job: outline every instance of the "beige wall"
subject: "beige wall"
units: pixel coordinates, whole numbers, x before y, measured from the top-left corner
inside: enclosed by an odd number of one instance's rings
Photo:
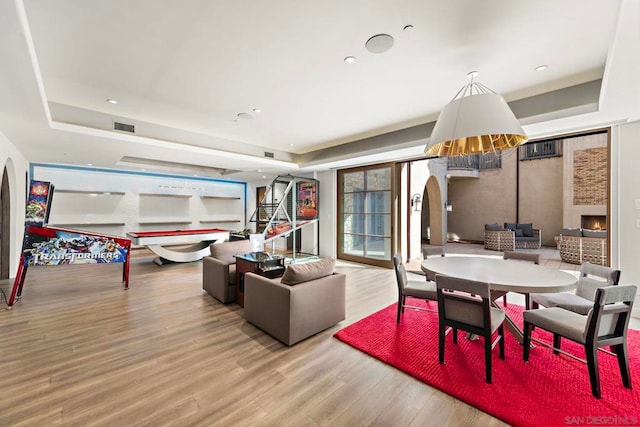
[[[448,189],[448,199],[451,203],[453,210],[448,213],[448,238],[475,241],[484,241],[484,224],[498,222],[496,223],[512,222],[516,220],[516,162],[517,158],[515,150],[509,150],[504,153],[502,161],[502,169],[480,171],[480,178],[450,178]]]
[[[541,229],[542,245],[549,246],[555,246],[554,236],[559,235],[562,227],[563,205],[563,157],[558,157],[520,162],[519,195],[520,206],[519,211],[519,223],[533,223],[535,228]]]

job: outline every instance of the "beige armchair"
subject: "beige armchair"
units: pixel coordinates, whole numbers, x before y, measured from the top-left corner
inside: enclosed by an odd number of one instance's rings
[[[237,292],[236,285],[236,277],[235,260],[234,255],[248,253],[252,251],[252,243],[248,240],[239,240],[241,241],[226,242],[210,245],[210,251],[211,255],[203,257],[203,289],[212,296],[224,304],[236,301]]]
[[[345,301],[346,275],[333,273],[334,259],[323,259],[315,262],[290,265],[282,278],[270,279],[251,273],[245,274],[245,301],[244,312],[246,320],[285,344],[290,346],[323,330],[328,328],[345,319]]]

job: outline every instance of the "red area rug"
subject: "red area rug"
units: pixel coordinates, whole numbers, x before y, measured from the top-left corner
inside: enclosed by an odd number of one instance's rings
[[[495,347],[493,356],[493,384],[485,383],[483,339],[468,341],[459,333],[458,345],[453,344],[451,334],[446,336],[445,365],[438,364],[438,319],[436,313],[407,309],[400,325],[396,324],[396,303],[339,331],[335,335],[338,339],[456,398],[514,426],[621,425],[640,425],[640,331],[629,331],[628,345],[633,391],[623,387],[616,357],[599,352],[599,360],[602,400],[592,397],[587,365],[563,355],[554,356],[551,349],[538,345],[531,350],[529,362],[522,361],[522,348],[509,333],[505,330],[505,360],[500,360]],[[584,359],[583,347],[564,339],[562,348]],[[509,305],[506,309],[512,319],[522,327],[522,307]],[[533,336],[550,342],[551,335],[536,328]]]

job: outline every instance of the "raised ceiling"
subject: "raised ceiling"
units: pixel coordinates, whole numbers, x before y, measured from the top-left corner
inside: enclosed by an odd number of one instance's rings
[[[3,21],[12,24],[5,31],[23,31],[25,40],[4,40],[4,53],[15,56],[14,75],[30,64],[34,88],[25,95],[44,97],[40,105],[33,100],[27,119],[39,122],[25,151],[30,160],[81,164],[87,162],[114,168],[125,157],[255,172],[258,166],[273,172],[296,169],[324,149],[435,121],[440,110],[465,82],[468,71],[479,70],[478,80],[512,101],[604,78],[619,28],[620,1],[608,0],[477,1],[389,0],[303,2],[294,0],[253,1],[152,0],[88,2],[84,0],[28,0],[2,3]],[[389,33],[395,40],[391,49],[381,54],[369,53],[364,44],[372,35]],[[136,125],[136,137],[112,132],[113,120]],[[7,120],[7,103],[0,101],[6,133],[18,133]],[[52,150],[41,138],[56,141],[60,149]],[[264,151],[274,152],[276,163],[264,158]],[[545,63],[549,67],[541,73],[533,69]],[[352,64],[343,61],[348,55],[357,58]],[[251,114],[252,119],[238,118],[239,113]]]

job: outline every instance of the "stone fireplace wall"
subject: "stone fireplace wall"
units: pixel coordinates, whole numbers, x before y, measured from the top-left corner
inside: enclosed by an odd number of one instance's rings
[[[565,195],[563,205],[563,227],[570,228],[580,228],[582,215],[603,216],[607,214],[608,180],[608,160],[607,133],[602,134],[590,135],[571,139],[569,143],[565,143],[564,150],[564,168],[565,172],[564,181]]]

